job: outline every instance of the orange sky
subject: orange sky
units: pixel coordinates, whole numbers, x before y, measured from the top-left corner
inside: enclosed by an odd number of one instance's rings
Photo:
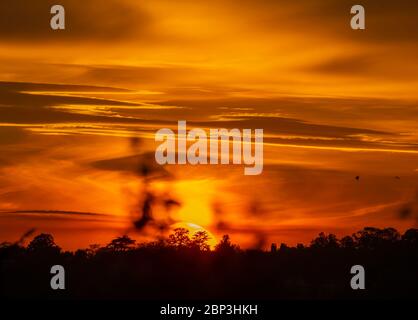
[[[308,242],[320,231],[349,234],[365,226],[406,228],[414,226],[417,206],[418,174],[418,65],[415,60],[418,53],[418,4],[414,1],[361,1],[366,10],[366,30],[356,31],[349,28],[351,1],[219,1],[136,1],[62,0],[67,15],[65,31],[52,31],[49,27],[51,1],[3,0],[0,4],[0,209],[0,241],[12,241],[29,228],[53,233],[58,243],[71,250],[93,243],[106,244],[113,236],[128,232],[134,237],[152,239],[157,232],[133,232],[131,222],[146,188],[159,198],[174,198],[182,204],[168,211],[160,204],[155,204],[154,215],[171,223],[192,223],[207,229],[216,237],[228,232],[234,241],[245,247],[276,242]],[[263,128],[265,136],[264,170],[261,176],[243,176],[243,168],[234,166],[170,166],[163,168],[151,163],[153,177],[147,184],[136,168],[152,159],[154,148],[154,132],[160,128],[175,125],[178,120],[187,120],[189,127],[214,128]],[[409,219],[399,220],[399,212],[406,206],[413,209]],[[140,137],[138,145],[132,144],[130,137]]]

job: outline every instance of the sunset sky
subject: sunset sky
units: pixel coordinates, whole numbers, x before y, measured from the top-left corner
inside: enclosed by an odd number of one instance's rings
[[[350,234],[366,226],[395,227],[401,231],[414,226],[418,218],[418,2],[412,0],[390,1],[360,1],[366,12],[366,30],[351,30],[350,23],[352,1],[341,0],[299,1],[261,0],[198,1],[70,0],[48,1],[1,0],[0,5],[0,241],[15,241],[30,228],[54,234],[57,243],[67,249],[76,249],[94,243],[107,244],[113,237],[127,233],[137,239],[153,239],[162,233],[156,230],[134,230],[131,224],[147,189],[158,199],[175,199],[181,205],[168,208],[156,201],[153,210],[154,217],[170,225],[208,230],[217,241],[225,232],[242,247],[267,246],[272,242],[307,243],[321,231],[343,235]],[[155,150],[154,133],[161,127],[175,127],[178,120],[186,120],[189,128],[264,128],[264,172],[258,176],[243,176],[243,166],[160,166],[152,162]],[[50,7],[58,3],[66,8],[66,30],[53,31],[50,27]],[[145,179],[137,169],[146,164],[152,176]],[[410,214],[400,220],[400,211],[410,207]]]

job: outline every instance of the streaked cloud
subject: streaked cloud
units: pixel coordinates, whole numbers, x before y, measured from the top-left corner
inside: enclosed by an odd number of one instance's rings
[[[131,2],[110,0],[105,2],[97,0],[86,0],[81,3],[76,0],[62,0],[58,3],[65,7],[66,15],[66,29],[58,32],[52,32],[49,23],[52,16],[50,12],[51,7],[57,3],[50,0],[29,1],[21,0],[5,0],[0,3],[0,36],[3,41],[13,42],[62,41],[115,41],[134,36],[140,37],[146,33],[152,21],[151,16]]]

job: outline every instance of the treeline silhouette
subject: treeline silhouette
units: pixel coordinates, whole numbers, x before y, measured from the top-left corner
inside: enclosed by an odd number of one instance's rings
[[[126,235],[113,239],[107,246],[94,245],[74,252],[64,251],[55,243],[52,234],[39,234],[25,247],[20,242],[0,244],[0,293],[2,298],[95,299],[250,299],[332,299],[351,298],[355,299],[380,298],[418,298],[418,229],[409,229],[402,235],[392,227],[383,229],[369,227],[339,239],[333,234],[320,233],[308,246],[299,244],[295,247],[272,244],[270,251],[243,249],[232,243],[228,235],[224,235],[213,250],[208,244],[209,236],[204,230],[191,235],[187,229],[178,228],[167,238],[152,242],[138,243]],[[50,270],[53,265],[61,265],[65,267],[66,290],[51,290],[50,285]],[[365,268],[366,290],[352,290],[350,284],[352,265],[361,265]]]

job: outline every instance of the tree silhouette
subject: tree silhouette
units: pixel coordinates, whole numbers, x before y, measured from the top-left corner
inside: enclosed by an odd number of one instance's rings
[[[0,249],[8,248],[9,247],[13,245],[11,244],[13,243],[9,242],[5,241],[7,242],[1,242],[0,245]]]
[[[304,244],[300,243],[299,242],[296,246],[297,249],[301,250],[305,249],[305,248]]]
[[[42,233],[34,237],[34,238],[29,244],[27,248],[29,252],[43,252],[58,253],[62,250],[55,244],[53,236],[49,234]]]
[[[356,243],[352,236],[344,236],[340,241],[341,247],[344,248],[354,248],[356,245]]]
[[[173,234],[169,235],[167,242],[170,246],[180,248],[185,248],[190,246],[191,242],[189,235],[189,230],[188,230],[184,228],[175,228]]]
[[[393,228],[385,228],[381,230],[379,235],[382,240],[388,242],[393,243],[401,239],[400,233],[395,229]]]
[[[400,239],[400,235],[398,231],[393,228],[389,228],[381,229],[373,227],[365,227],[364,229],[357,232],[352,236],[357,242],[359,247],[373,249],[381,246],[390,244],[395,242]]]
[[[290,249],[287,244],[283,243],[281,243],[279,249],[282,253],[283,252],[290,250]]]
[[[226,254],[232,253],[239,250],[239,248],[238,246],[231,243],[229,235],[223,235],[222,239],[220,241],[215,247],[215,251]]]
[[[311,247],[316,248],[335,248],[339,247],[339,244],[337,238],[334,234],[330,234],[327,236],[324,232],[320,232],[318,237],[311,241]]]
[[[418,243],[418,229],[408,229],[404,234],[402,237],[402,240],[414,245],[417,245]]]
[[[132,239],[126,235],[124,235],[124,236],[114,239],[105,247],[108,249],[112,251],[119,252],[123,252],[132,249],[136,241]]]
[[[352,291],[346,277],[350,275],[348,266],[363,264],[368,271],[368,290],[362,293],[361,298],[405,298],[418,297],[418,276],[416,271],[418,264],[418,229],[408,229],[401,238],[394,228],[383,229],[367,227],[350,236],[345,236],[340,240],[333,234],[321,233],[306,247],[299,243],[296,248],[282,244],[276,252],[259,249],[242,250],[232,243],[229,235],[224,235],[212,252],[208,245],[208,234],[202,231],[190,236],[189,231],[183,228],[175,229],[168,239],[162,238],[153,242],[140,243],[137,247],[135,241],[127,236],[118,237],[100,249],[98,245],[74,252],[60,252],[51,235],[41,234],[35,237],[26,248],[15,243],[4,243],[0,245],[0,298],[14,297],[21,298],[58,298],[57,293],[49,289],[49,270],[53,264],[64,264],[70,275],[68,279],[71,289],[65,292],[67,298],[102,298],[159,299],[189,299],[193,298],[210,299],[262,299],[301,298],[306,299],[359,298],[358,292]],[[390,281],[395,274],[397,281]]]
[[[209,234],[206,231],[202,230],[201,231],[197,231],[192,237],[191,244],[191,246],[197,248],[202,251],[206,251],[210,250],[210,247],[208,243],[207,243],[210,238]]]

